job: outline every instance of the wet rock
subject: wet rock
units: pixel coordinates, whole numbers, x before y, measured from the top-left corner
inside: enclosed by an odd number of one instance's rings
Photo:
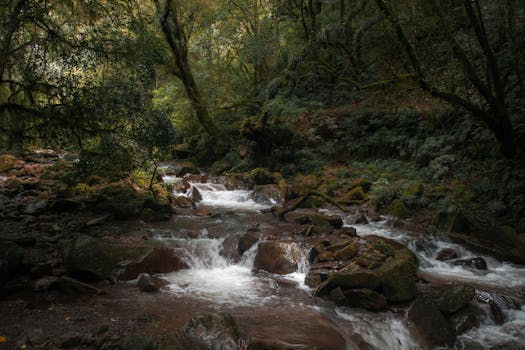
[[[148,274],[144,273],[138,276],[138,286],[141,291],[150,293],[159,291],[161,288],[169,284],[169,282],[161,278],[157,277],[153,277]]]
[[[476,257],[472,258],[459,259],[452,261],[452,264],[457,266],[461,266],[468,267],[479,270],[483,270],[483,271],[487,270],[487,264],[485,260],[483,258],[479,257]]]
[[[387,301],[385,297],[381,294],[377,292],[370,289],[363,288],[359,289],[351,289],[343,291],[343,305],[363,308],[368,310],[377,311],[384,309],[387,305]]]
[[[451,248],[443,248],[438,251],[436,255],[436,260],[442,261],[446,261],[456,259],[458,259],[460,256],[459,252]]]
[[[291,344],[284,342],[280,340],[256,339],[251,339],[250,343],[248,346],[247,350],[315,350],[319,348],[315,347],[311,347],[307,345],[301,344]]]
[[[274,184],[267,185],[263,185],[255,186],[251,193],[249,197],[257,203],[272,205],[279,202],[281,197],[280,190],[278,186]]]
[[[259,242],[256,258],[255,256],[254,268],[277,274],[287,274],[296,271],[297,267],[297,263],[293,255],[293,247],[289,244],[273,241]]]
[[[335,259],[340,260],[349,260],[355,257],[357,254],[359,250],[359,246],[357,242],[352,242],[354,243],[349,244],[345,247],[341,249],[336,251],[334,254]]]
[[[435,305],[445,316],[453,314],[465,307],[474,299],[475,291],[472,287],[466,285],[452,284],[437,286],[425,286],[422,291],[425,300]]]
[[[195,187],[194,186],[191,190],[191,192],[190,196],[191,202],[195,203],[200,201],[202,200],[202,196],[198,189]]]
[[[334,232],[334,233],[338,233],[343,236],[356,237],[357,235],[357,230],[353,227],[341,227],[341,228]]]
[[[258,242],[258,236],[252,233],[244,233],[239,239],[237,247],[238,251],[238,252],[241,256],[255,244]]]
[[[477,301],[483,303],[489,304],[492,317],[497,324],[502,324],[506,321],[505,310],[514,309],[520,309],[520,304],[512,299],[506,296],[497,294],[497,293],[479,290],[476,290],[475,296]]]
[[[196,346],[191,348],[203,349],[238,349],[243,347],[246,342],[243,338],[232,316],[226,313],[217,313],[204,316],[199,316],[192,319],[182,327],[182,334]]]
[[[235,234],[230,234],[224,238],[221,249],[220,250],[220,255],[223,256],[232,262],[239,262],[241,258],[241,254],[239,254],[238,247],[239,237]]]
[[[146,256],[150,249],[143,247],[132,247],[110,244],[102,240],[93,238],[89,236],[80,236],[72,242],[65,253],[65,265],[67,270],[74,276],[84,280],[101,280],[105,279],[114,280],[118,275],[118,265],[126,261],[136,261]],[[137,274],[132,278],[136,278]]]
[[[374,248],[380,251],[385,255],[390,256],[376,271],[380,277],[383,293],[389,302],[402,302],[412,300],[417,295],[416,280],[416,273],[419,262],[413,253],[409,249],[394,241],[377,236],[367,236],[366,240],[373,244]]]
[[[427,348],[432,348],[443,347],[447,348],[452,347],[455,341],[455,335],[452,329],[442,313],[432,304],[421,299],[417,299],[407,312],[407,318],[411,323],[420,339],[420,342]]]
[[[141,257],[125,265],[125,270],[121,273],[120,278],[124,280],[129,280],[137,278],[138,275],[142,273],[165,273],[174,272],[179,270],[188,268],[187,263],[172,249],[164,247],[155,247],[149,249],[149,251]]]
[[[379,276],[375,272],[360,268],[354,268],[335,272],[330,274],[329,281],[333,284],[341,287],[345,289],[356,288],[362,288],[373,289],[378,288],[381,283]]]
[[[474,328],[479,327],[483,319],[483,311],[477,306],[471,304],[466,307],[455,313],[454,315],[450,316],[449,321],[455,331],[455,335],[460,335]]]
[[[365,225],[369,223],[368,219],[367,219],[366,215],[362,214],[361,214],[357,216],[354,221],[355,224],[361,224]]]

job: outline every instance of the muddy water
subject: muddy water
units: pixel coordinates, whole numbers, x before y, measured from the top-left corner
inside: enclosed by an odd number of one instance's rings
[[[192,189],[197,189],[202,199],[197,209],[187,211],[169,223],[159,224],[148,229],[152,237],[179,251],[191,268],[163,276],[171,282],[165,292],[173,302],[168,312],[175,313],[196,314],[210,310],[226,311],[236,318],[242,330],[252,337],[267,339],[277,339],[293,344],[306,344],[326,349],[420,349],[418,341],[411,333],[409,325],[405,321],[405,308],[395,312],[374,313],[352,308],[337,308],[321,300],[312,298],[310,289],[304,285],[304,277],[308,269],[305,257],[308,249],[297,242],[304,253],[298,262],[299,268],[295,273],[283,276],[254,272],[252,268],[257,246],[252,248],[240,257],[230,254],[232,239],[257,226],[260,231],[277,234],[294,229],[278,221],[270,215],[260,213],[260,209],[267,208],[271,203],[256,203],[248,191],[229,191],[220,184],[191,184],[191,189],[176,195],[191,196]],[[525,269],[487,257],[488,270],[481,272],[435,260],[439,249],[447,247],[458,251],[461,257],[472,257],[473,253],[442,238],[422,239],[388,227],[385,221],[368,225],[355,225],[359,235],[380,235],[403,243],[415,252],[421,263],[419,274],[428,281],[453,281],[469,284],[480,290],[494,291],[512,296],[522,304],[525,300]],[[457,342],[457,349],[514,348],[525,348],[525,309],[517,310],[505,310],[506,323],[497,326],[488,315],[481,326],[462,335]],[[169,178],[169,182],[177,182],[178,178]]]

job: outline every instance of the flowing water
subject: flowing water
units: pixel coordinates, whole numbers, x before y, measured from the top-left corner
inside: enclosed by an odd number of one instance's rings
[[[186,191],[173,195],[191,197],[194,190],[198,190],[201,199],[198,205],[224,210],[220,217],[178,216],[173,226],[153,230],[155,238],[178,250],[187,262],[189,269],[165,275],[170,282],[167,291],[183,302],[189,301],[232,314],[252,337],[274,338],[294,344],[306,343],[329,349],[421,349],[405,319],[405,310],[375,313],[353,308],[341,308],[311,297],[312,292],[303,282],[308,269],[306,248],[299,243],[294,247],[303,253],[294,256],[298,264],[297,272],[283,276],[252,271],[257,248],[256,244],[240,257],[229,256],[228,249],[232,237],[238,237],[255,224],[260,225],[261,229],[279,224],[269,215],[261,214],[259,210],[269,208],[272,200],[259,203],[254,200],[249,190],[228,191],[223,185],[207,183],[191,183]],[[524,267],[502,262],[487,256],[482,256],[487,262],[488,271],[475,271],[468,268],[437,260],[436,255],[441,248],[453,248],[463,258],[480,256],[443,238],[422,239],[391,228],[384,222],[365,225],[353,225],[360,236],[377,235],[395,240],[409,247],[420,259],[419,275],[429,281],[451,281],[469,284],[480,291],[495,292],[510,296],[522,304],[525,300],[525,271]],[[482,325],[461,335],[457,342],[457,349],[525,349],[525,307],[504,310],[505,323],[499,325],[494,322],[488,309]],[[165,181],[178,182],[180,178],[166,177]]]

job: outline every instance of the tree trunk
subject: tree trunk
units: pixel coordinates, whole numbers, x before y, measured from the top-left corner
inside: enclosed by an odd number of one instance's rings
[[[161,28],[169,45],[175,61],[175,75],[181,80],[199,122],[206,132],[210,137],[217,147],[217,153],[221,152],[220,148],[224,141],[221,137],[219,130],[211,119],[207,106],[202,97],[196,83],[189,64],[187,47],[188,43],[188,39],[179,20],[180,12],[176,3],[171,0],[155,0],[157,8],[161,21]]]

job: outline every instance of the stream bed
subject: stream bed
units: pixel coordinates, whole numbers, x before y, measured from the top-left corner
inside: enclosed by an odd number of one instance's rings
[[[297,241],[297,247],[302,253],[296,271],[285,276],[253,271],[253,267],[257,244],[238,257],[230,255],[232,241],[250,229],[279,231],[280,222],[270,214],[261,213],[262,209],[268,208],[274,203],[255,201],[250,192],[241,190],[229,191],[222,184],[193,184],[190,188],[178,196],[192,196],[192,190],[197,189],[200,197],[199,210],[209,209],[212,215],[193,215],[191,209],[168,224],[162,224],[149,229],[152,237],[179,251],[190,268],[162,276],[170,283],[164,291],[176,299],[194,305],[194,309],[212,309],[230,313],[252,338],[277,339],[292,344],[309,344],[325,349],[423,349],[406,318],[407,305],[384,312],[372,312],[350,307],[338,307],[321,299],[312,297],[312,290],[303,283],[308,269],[308,248]],[[487,305],[478,304],[485,312],[482,324],[458,336],[455,349],[525,349],[525,272],[525,268],[474,253],[441,237],[417,236],[389,227],[387,218],[383,221],[362,225],[353,225],[359,236],[376,235],[398,241],[413,251],[420,261],[418,276],[430,282],[456,282],[470,285],[476,289],[476,299],[483,298],[484,293],[496,293],[513,299],[518,303],[517,308],[503,309],[504,323],[495,322]],[[436,255],[444,248],[454,250],[463,258],[481,257],[487,262],[487,271],[480,271],[436,259]],[[178,178],[168,177],[165,181],[176,182]],[[345,219],[344,213],[330,212],[339,214]]]

